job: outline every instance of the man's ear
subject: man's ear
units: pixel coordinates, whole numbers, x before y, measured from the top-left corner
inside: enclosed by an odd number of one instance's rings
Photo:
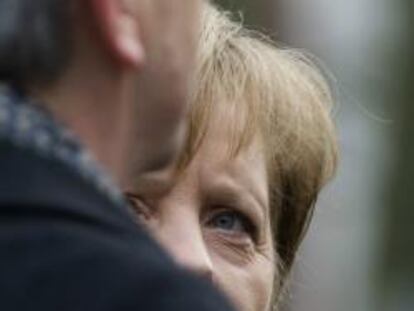
[[[111,55],[120,65],[135,69],[139,68],[145,62],[145,51],[144,46],[140,32],[139,21],[137,15],[137,8],[133,1],[125,0],[89,0],[92,13],[98,28],[107,47]]]

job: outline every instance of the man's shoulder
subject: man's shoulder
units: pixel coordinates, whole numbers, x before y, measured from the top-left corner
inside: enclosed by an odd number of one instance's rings
[[[228,310],[223,298],[208,285],[176,267],[157,245],[142,230],[133,236],[124,235],[77,223],[70,224],[66,222],[50,224],[39,219],[22,225],[10,223],[0,231],[0,252],[2,258],[0,288],[0,299],[2,306],[9,310],[26,310],[30,309],[55,310],[163,310]],[[6,235],[14,237],[10,240],[4,239]],[[7,232],[8,228],[14,229]]]
[[[156,243],[132,221],[126,209],[121,209],[63,165],[55,161],[48,160],[29,152],[0,143],[0,232],[0,256],[2,263],[0,267],[0,300],[4,309],[15,310],[40,309],[47,310],[172,310],[228,310],[222,298],[205,283],[178,269]]]
[[[92,184],[73,169],[61,162],[54,159],[49,159],[31,150],[24,149],[6,141],[0,141],[0,213],[3,217],[7,214],[11,216],[15,214],[22,218],[25,214],[30,216],[48,214],[55,217],[64,216],[69,219],[82,218],[86,221],[90,219],[111,223],[125,222],[129,227],[133,225],[130,212],[127,207],[121,204],[116,205]]]

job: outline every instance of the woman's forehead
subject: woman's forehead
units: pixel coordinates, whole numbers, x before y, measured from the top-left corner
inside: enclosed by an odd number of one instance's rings
[[[225,143],[222,147],[228,154],[231,158],[237,156],[239,152],[248,148],[252,143],[254,138],[260,135],[260,130],[258,122],[250,112],[249,105],[245,98],[229,99],[224,98],[219,100],[218,97],[215,101],[207,103],[200,103],[197,105],[207,105],[209,109],[203,109],[200,114],[196,107],[191,115],[190,131],[192,134],[192,140],[187,140],[188,150],[197,150],[199,146],[203,145],[206,141],[211,142],[220,137],[225,138]]]
[[[261,140],[256,137],[247,147],[239,151],[237,155],[231,156],[229,150],[229,142],[232,137],[228,135],[229,131],[224,127],[214,127],[211,134],[206,136],[202,144],[195,155],[191,163],[183,170],[183,175],[191,175],[199,180],[199,183],[203,185],[204,189],[214,189],[221,188],[221,185],[232,185],[231,189],[237,189],[248,192],[262,206],[268,206],[268,180],[265,157],[262,146]]]

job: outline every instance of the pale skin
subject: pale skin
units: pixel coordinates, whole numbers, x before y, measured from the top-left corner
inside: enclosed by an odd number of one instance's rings
[[[46,85],[28,85],[32,97],[38,98],[54,115],[68,126],[121,185],[128,184],[131,171],[138,175],[142,173],[164,168],[171,164],[180,148],[185,127],[184,117],[186,109],[187,82],[190,78],[195,51],[195,44],[198,28],[201,0],[74,0],[73,5],[73,52],[67,68],[59,79],[52,84]],[[130,154],[134,154],[133,161]]]
[[[204,277],[209,279],[225,293],[240,311],[263,311],[270,310],[275,270],[275,261],[269,215],[269,195],[267,187],[267,178],[264,157],[259,139],[255,139],[251,145],[234,159],[230,159],[228,155],[229,138],[226,129],[222,126],[213,126],[199,151],[192,162],[177,179],[172,189],[168,192],[162,192],[163,175],[143,176],[129,192],[134,194],[132,202],[136,209],[139,218],[179,264]]]

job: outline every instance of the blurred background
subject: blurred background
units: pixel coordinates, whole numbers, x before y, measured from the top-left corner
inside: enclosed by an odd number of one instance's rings
[[[325,189],[320,198],[310,230],[303,244],[291,280],[291,289],[284,302],[283,311],[363,311],[414,310],[414,104],[414,53],[413,30],[414,1],[410,0],[221,0],[220,5],[228,9],[244,12],[247,24],[256,29],[263,30],[281,43],[310,52],[320,59],[330,77],[337,101],[334,115],[338,130],[341,153],[341,161],[336,179]]]

